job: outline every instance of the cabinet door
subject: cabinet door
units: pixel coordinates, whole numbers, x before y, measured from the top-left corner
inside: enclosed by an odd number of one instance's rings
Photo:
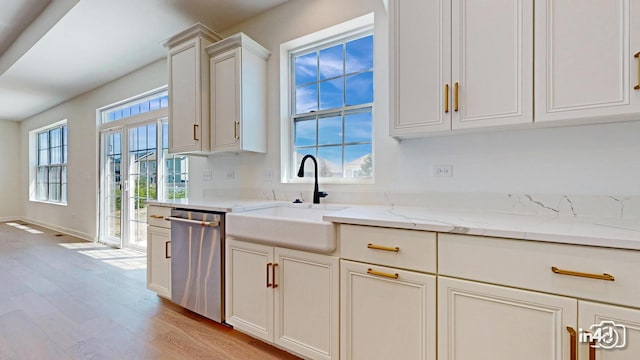
[[[535,80],[536,95],[536,122],[581,118],[626,118],[640,112],[640,90],[634,90],[634,86],[638,83],[638,59],[634,59],[634,54],[640,51],[640,2],[633,0],[581,1],[578,7],[574,2],[545,0],[536,2]]]
[[[169,50],[168,58],[169,76],[169,153],[183,152],[205,152],[209,150],[209,112],[208,103],[203,105],[203,98],[208,102],[209,92],[209,70],[208,57],[202,48],[210,42],[197,38]]]
[[[273,296],[272,285],[273,247],[228,239],[226,244],[225,289],[226,322],[242,331],[269,342],[273,342]]]
[[[436,289],[434,276],[408,271],[341,260],[341,359],[385,360],[390,359],[422,359],[435,360],[436,350]]]
[[[398,137],[407,137],[416,136],[431,131],[451,130],[451,117],[450,96],[452,86],[450,82],[451,72],[451,44],[450,40],[451,2],[446,0],[420,1],[408,0],[389,0],[390,42],[390,135]]]
[[[276,248],[275,253],[277,268],[276,275],[274,279],[275,309],[274,317],[275,327],[275,343],[310,359],[338,359],[339,355],[339,259],[335,257],[292,250],[288,249]]]
[[[166,298],[171,298],[171,272],[170,249],[170,229],[153,226],[147,226],[147,288]]]
[[[239,131],[241,115],[241,49],[237,48],[226,52],[214,57],[210,60],[211,82],[211,100],[212,132],[211,136],[212,142],[212,150],[216,151],[221,150],[231,150],[238,149],[240,136]]]
[[[570,337],[567,326],[577,331],[577,300],[569,298],[442,277],[438,277],[438,351],[440,360],[476,360],[480,359],[503,360],[555,360],[570,359]]]
[[[600,324],[604,321],[616,323],[612,327],[614,336],[603,338],[603,345],[611,349],[599,348],[590,351],[590,345],[586,342],[579,343],[580,359],[585,360],[636,360],[640,358],[640,310],[620,307],[584,301],[579,301],[578,308],[579,306],[579,328],[584,331],[593,330],[590,326]],[[604,327],[605,331],[601,334],[604,336],[608,333]],[[589,340],[584,338],[580,340]]]
[[[452,129],[458,129],[524,123],[531,123],[533,119],[533,0],[454,0],[452,7],[452,58],[453,110]]]

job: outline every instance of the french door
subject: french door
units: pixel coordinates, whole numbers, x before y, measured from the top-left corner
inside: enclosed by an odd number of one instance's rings
[[[101,134],[101,165],[102,171],[101,182],[100,241],[112,246],[136,248],[140,250],[146,250],[146,226],[147,210],[146,201],[157,199],[158,189],[159,170],[163,155],[163,137],[162,130],[166,128],[166,118],[148,121],[132,123],[103,130]]]

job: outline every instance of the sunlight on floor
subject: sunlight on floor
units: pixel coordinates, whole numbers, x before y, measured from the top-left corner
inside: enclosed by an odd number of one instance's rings
[[[7,225],[20,229],[33,234],[42,234],[43,232],[32,228],[26,225],[20,224],[18,223],[8,222]]]
[[[59,243],[58,245],[71,250],[78,250],[79,253],[104,262],[110,265],[126,270],[146,269],[146,253],[130,249],[117,249],[104,245],[96,243],[84,243]]]

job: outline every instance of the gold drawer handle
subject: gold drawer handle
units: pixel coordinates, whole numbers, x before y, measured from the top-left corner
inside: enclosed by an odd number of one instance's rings
[[[394,279],[398,279],[399,278],[399,274],[397,273],[393,274],[376,271],[370,268],[367,271],[368,274],[373,275],[390,278]]]
[[[373,243],[369,243],[367,246],[367,248],[372,249],[386,251],[395,252],[399,252],[399,247],[390,247],[372,244]]]
[[[155,215],[151,214],[153,215],[149,215],[149,217],[155,219],[159,219],[164,220],[164,216],[159,215]]]
[[[610,281],[615,281],[615,276],[605,273],[601,274],[595,274],[589,273],[579,272],[568,270],[559,269],[554,266],[550,268],[552,272],[557,274],[588,278],[592,279],[596,279]]]

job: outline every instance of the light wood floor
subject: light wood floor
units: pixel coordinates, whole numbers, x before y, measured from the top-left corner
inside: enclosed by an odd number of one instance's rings
[[[68,236],[58,236],[50,230],[28,225],[31,230],[0,223],[0,359],[256,359],[298,359],[296,357],[183,309],[157,296],[145,288],[146,270],[141,267],[145,260],[139,254],[119,251]]]

